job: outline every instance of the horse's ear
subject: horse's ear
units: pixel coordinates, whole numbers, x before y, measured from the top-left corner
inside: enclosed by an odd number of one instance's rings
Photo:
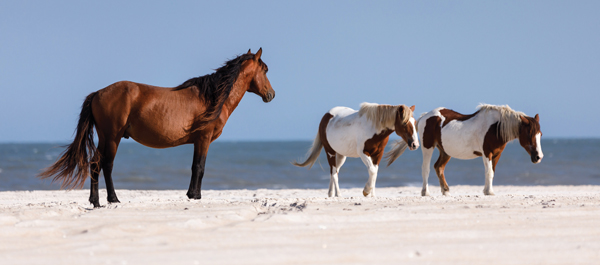
[[[539,114],[536,114],[534,118],[535,118],[535,119],[539,124]]]
[[[259,60],[262,54],[262,46],[255,55],[254,60],[257,61]]]
[[[251,54],[251,49],[249,49],[247,53],[247,54]]]
[[[413,105],[410,107],[411,111],[415,112],[414,111],[415,109],[415,105]]]
[[[397,111],[398,115],[401,115],[403,113],[404,109],[405,106],[403,105],[399,105],[398,112]]]
[[[530,122],[526,117],[521,115],[520,117],[521,117],[522,122],[526,125],[528,125]]]

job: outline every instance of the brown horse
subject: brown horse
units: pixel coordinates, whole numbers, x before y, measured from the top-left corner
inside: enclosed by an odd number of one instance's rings
[[[194,144],[191,182],[187,193],[188,199],[201,199],[201,186],[209,145],[221,135],[224,125],[247,91],[261,96],[264,102],[269,102],[276,96],[266,75],[268,67],[261,59],[262,48],[255,54],[247,53],[227,62],[212,74],[190,79],[175,88],[164,88],[126,81],[117,82],[87,96],[82,106],[75,139],[53,165],[43,171],[38,177],[47,178],[54,176],[53,181],[62,180],[62,187],[82,188],[87,177],[91,174],[90,201],[95,207],[100,207],[98,191],[98,178],[101,168],[104,173],[109,203],[119,202],[115,192],[111,176],[114,160],[121,138],[132,138],[143,145],[155,148],[165,148],[188,144]],[[98,147],[94,146],[93,135],[94,126],[98,135]]]

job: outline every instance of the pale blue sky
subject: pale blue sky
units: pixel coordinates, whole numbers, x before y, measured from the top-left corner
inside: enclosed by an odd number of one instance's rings
[[[257,95],[247,94],[226,125],[221,140],[308,140],[313,138],[322,115],[334,106],[358,107],[361,102],[416,105],[417,114],[442,106],[464,113],[473,113],[478,103],[507,104],[532,116],[539,112],[544,137],[600,137],[597,102],[600,94],[600,1],[254,1],[0,1],[0,142],[71,141],[82,101],[90,93],[117,81],[127,80],[161,86],[176,86],[189,78],[210,73],[225,61],[251,49],[263,48],[263,59],[269,66],[268,76],[278,97],[266,105]]]

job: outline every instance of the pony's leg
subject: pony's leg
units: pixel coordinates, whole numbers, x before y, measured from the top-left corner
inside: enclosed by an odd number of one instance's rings
[[[335,172],[332,172],[333,188],[334,186],[335,192],[335,196],[337,197],[341,196],[338,179],[338,174],[341,168],[345,162],[346,158],[347,157],[342,155],[338,153],[336,155],[336,163]]]
[[[102,158],[102,168],[104,175],[106,185],[107,193],[107,199],[109,203],[120,203],[117,197],[114,187],[112,179],[112,172],[114,159],[116,155],[120,141],[120,137],[115,140],[111,140],[107,141],[104,147],[104,150]]]
[[[337,179],[337,175],[338,169],[336,161],[337,153],[333,152],[335,151],[328,152],[328,150],[325,150],[328,162],[330,166],[330,181],[328,193],[328,197],[332,197],[336,195],[335,190],[336,183]]]
[[[201,199],[201,189],[202,181],[205,170],[205,165],[208,148],[210,144],[210,140],[205,137],[194,144],[194,152],[192,168],[192,174],[190,184],[187,194],[189,199]]]
[[[367,166],[369,174],[369,178],[363,190],[363,195],[366,197],[375,197],[375,186],[377,175],[378,169],[378,165],[374,165],[371,158],[362,153],[361,152],[360,157],[364,164]]]
[[[489,159],[490,158],[484,156],[483,158],[483,162],[485,167],[485,186],[483,191],[485,196],[486,195],[495,195],[493,191],[492,183],[494,175],[494,166],[493,161]]]
[[[422,172],[423,185],[421,193],[422,196],[429,196],[428,183],[428,179],[430,168],[430,161],[433,154],[434,148],[434,147],[428,149],[424,147],[421,148],[423,157]]]
[[[98,179],[101,166],[101,160],[99,164],[95,163],[91,164],[90,171],[90,177],[91,175],[90,184],[91,182],[90,189],[90,193],[89,202],[92,203],[94,208],[98,208],[101,207],[99,203],[98,183],[99,179]],[[96,154],[96,155],[100,155],[102,151],[98,150],[97,149]]]
[[[435,164],[434,165],[440,184],[441,191],[443,195],[450,195],[449,190],[449,188],[445,178],[444,170],[446,165],[449,161],[452,158],[444,152],[445,151],[439,149],[440,153],[439,157]]]

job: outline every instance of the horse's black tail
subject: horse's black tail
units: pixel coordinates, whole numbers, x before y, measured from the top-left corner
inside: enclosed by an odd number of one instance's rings
[[[62,180],[61,188],[82,188],[86,180],[90,173],[90,165],[99,163],[100,159],[100,155],[96,153],[96,147],[93,140],[95,121],[92,112],[92,101],[97,92],[88,95],[83,103],[77,127],[75,139],[61,155],[61,157],[52,165],[37,176],[44,179],[54,176],[52,182]]]

